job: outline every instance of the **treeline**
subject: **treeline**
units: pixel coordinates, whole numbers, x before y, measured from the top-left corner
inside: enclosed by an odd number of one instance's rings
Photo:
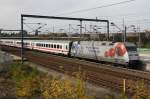
[[[131,36],[126,38],[126,42],[130,42],[135,43],[139,48],[139,46],[143,48],[150,48],[150,34],[148,35],[147,35],[143,33],[141,33],[139,38],[139,35],[135,36]],[[114,41],[118,41],[122,42],[122,35],[117,35],[115,36],[110,38],[110,40]]]

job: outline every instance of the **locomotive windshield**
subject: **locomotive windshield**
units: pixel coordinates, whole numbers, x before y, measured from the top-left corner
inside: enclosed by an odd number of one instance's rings
[[[127,51],[137,51],[137,47],[135,46],[126,46]]]
[[[134,43],[130,43],[128,42],[124,44],[126,45],[125,46],[127,50],[128,51],[137,51],[137,47]]]

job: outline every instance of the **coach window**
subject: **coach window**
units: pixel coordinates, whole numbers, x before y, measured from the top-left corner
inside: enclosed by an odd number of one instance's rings
[[[54,43],[54,48],[56,48],[56,45]]]
[[[49,49],[50,48],[50,44],[48,44]]]
[[[48,44],[46,44],[46,47],[48,47]]]
[[[58,50],[60,48],[58,44],[57,47]]]
[[[103,46],[107,44],[106,43],[102,43]]]
[[[62,45],[60,45],[60,49],[62,49]]]
[[[115,43],[110,43],[108,44],[113,46],[114,44]]]
[[[51,44],[51,48],[53,48],[53,44]]]
[[[66,49],[68,49],[68,46],[66,44]]]

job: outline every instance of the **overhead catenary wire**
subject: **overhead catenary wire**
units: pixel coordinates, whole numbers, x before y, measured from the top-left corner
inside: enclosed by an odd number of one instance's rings
[[[84,12],[97,9],[108,7],[117,5],[122,4],[128,3],[136,0],[125,0],[127,1],[117,2],[119,3],[114,3],[106,5],[104,5],[96,7],[85,9],[78,10],[70,12],[62,13],[54,16],[57,16],[69,14],[73,14],[77,13]]]

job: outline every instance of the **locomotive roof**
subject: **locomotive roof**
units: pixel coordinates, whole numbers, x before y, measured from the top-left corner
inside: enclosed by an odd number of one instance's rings
[[[29,41],[36,42],[43,42],[41,43],[46,42],[50,42],[61,43],[59,42],[63,43],[67,43],[71,41],[67,40],[25,40],[23,41],[27,41],[31,42]],[[0,39],[6,41],[8,40],[13,41],[13,40],[16,41],[21,41],[21,39]]]
[[[61,43],[67,43],[71,41],[59,40],[24,40],[26,41],[39,42],[46,43],[50,42]]]
[[[127,42],[123,43],[126,45],[124,46],[137,46],[133,43]]]

